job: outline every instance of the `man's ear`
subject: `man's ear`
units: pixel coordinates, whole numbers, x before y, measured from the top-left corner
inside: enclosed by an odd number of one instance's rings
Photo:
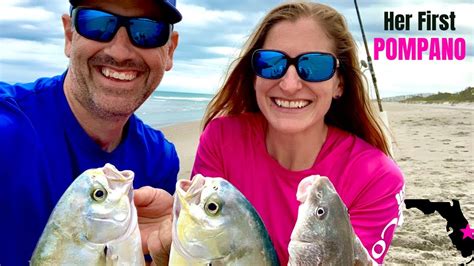
[[[174,31],[173,31],[170,38],[168,46],[167,57],[167,62],[165,70],[168,71],[173,67],[173,60],[174,52],[178,45],[179,40],[179,36],[178,32]]]
[[[64,31],[65,43],[64,51],[66,56],[69,58],[70,56],[71,51],[72,35],[72,27],[71,18],[69,15],[65,14],[63,14],[61,18],[62,18],[63,27]]]

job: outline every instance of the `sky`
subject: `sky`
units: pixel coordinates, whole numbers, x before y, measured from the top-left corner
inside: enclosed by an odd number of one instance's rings
[[[389,1],[375,0],[359,0],[358,3],[368,43],[369,52],[374,59],[374,38],[382,38],[385,42],[390,38],[426,38],[430,43],[435,38],[455,38],[464,39],[466,56],[463,60],[429,60],[428,52],[423,53],[423,60],[388,60],[384,50],[379,55],[380,59],[373,62],[378,87],[381,97],[388,97],[424,93],[457,92],[474,85],[473,79],[474,75],[474,29],[472,17],[474,6],[472,0],[393,0]],[[229,64],[238,56],[240,49],[257,24],[269,10],[283,1],[275,0],[242,0],[238,1],[222,0],[177,0],[177,6],[183,16],[183,21],[174,26],[181,36],[175,55],[173,69],[166,74],[158,90],[203,93],[214,93],[222,83]],[[40,77],[61,74],[67,68],[68,60],[64,54],[64,42],[62,25],[60,16],[68,11],[69,2],[65,0],[1,0],[0,8],[0,80],[10,83],[23,82],[30,82]],[[367,61],[367,57],[363,43],[354,3],[350,0],[340,0],[332,1],[322,0],[321,3],[329,4],[343,14],[358,45],[359,57]],[[455,14],[455,30],[418,31],[418,12],[429,11],[433,14]],[[392,10],[396,14],[412,14],[410,30],[400,31],[384,31],[384,14]],[[375,97],[369,71],[364,71],[369,80],[370,97]]]

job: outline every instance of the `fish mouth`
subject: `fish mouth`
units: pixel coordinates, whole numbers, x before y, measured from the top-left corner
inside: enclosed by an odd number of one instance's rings
[[[333,194],[337,193],[335,188],[331,181],[330,181],[328,177],[324,176],[317,175],[313,175],[307,177],[300,181],[297,192],[296,198],[300,203],[304,203],[307,199],[309,195],[314,194],[317,201],[322,201],[325,197],[325,195]]]
[[[132,223],[131,219],[126,219],[122,221],[117,221],[113,219],[109,218],[102,218],[90,216],[86,216],[86,225],[91,228],[95,228],[86,231],[84,237],[87,242],[94,244],[105,244],[128,236],[130,234],[127,233],[130,229]],[[110,232],[104,234],[102,232]]]
[[[102,169],[103,175],[106,176],[109,185],[112,190],[119,189],[127,189],[132,186],[133,181],[134,177],[134,172],[130,170],[119,171],[114,165],[107,163]]]
[[[84,213],[84,217],[90,222],[101,224],[108,224],[118,226],[127,226],[131,223],[132,219],[132,209],[130,206],[126,206],[127,210],[125,211],[118,212],[110,211],[106,213],[99,213],[95,212],[89,213]]]
[[[173,211],[173,226],[176,226],[176,223],[181,212],[183,210],[189,211],[190,205],[194,204],[197,205],[200,203],[202,191],[204,190],[205,186],[205,178],[201,175],[195,175],[192,180],[182,179],[177,181],[176,189],[176,193],[174,198]]]
[[[115,215],[111,218],[110,216],[106,216],[106,214],[101,216],[97,216],[87,215],[86,217],[88,220],[100,222],[113,223],[123,223],[128,222],[129,218],[130,215],[126,214],[127,215]]]
[[[192,180],[179,180],[177,184],[177,188],[176,190],[179,200],[180,198],[181,203],[187,202],[188,204],[192,203],[197,204],[199,204],[201,193],[203,190],[205,186],[206,181],[204,177],[203,176],[198,174],[198,175],[194,176]]]
[[[204,237],[197,240],[195,239],[186,239],[185,243],[186,242],[189,243],[191,245],[197,245],[201,243],[206,242],[208,240],[217,239],[224,234],[223,230],[222,232],[220,232],[215,235],[207,237]],[[214,258],[212,259],[216,259],[218,258]]]
[[[188,180],[184,179],[178,180],[176,187],[176,191],[173,208],[173,228],[172,232],[173,242],[172,244],[176,251],[186,257],[193,258],[203,262],[203,264],[209,264],[207,262],[218,261],[226,257],[221,255],[213,257],[209,257],[203,258],[201,253],[195,251],[201,249],[204,242],[209,241],[225,233],[223,231],[211,236],[198,239],[191,239],[188,237],[184,236],[184,239],[180,239],[178,236],[177,222],[181,212],[191,213],[190,209],[194,205],[199,205],[201,202],[201,196],[206,187],[206,182],[207,178],[199,174],[193,177],[192,180]],[[195,217],[190,213],[190,218],[196,222]]]
[[[335,188],[331,181],[330,181],[328,177],[324,176],[316,176],[316,177],[313,182],[313,184],[317,189],[318,187],[318,191],[322,191],[326,190],[332,193],[337,193]]]
[[[312,241],[308,239],[302,239],[298,237],[291,237],[290,240],[290,242],[293,242],[305,244],[313,244],[314,242],[314,240]]]

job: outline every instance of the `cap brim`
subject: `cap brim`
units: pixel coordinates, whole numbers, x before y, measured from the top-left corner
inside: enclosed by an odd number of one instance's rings
[[[157,0],[159,3],[164,9],[164,16],[166,20],[167,21],[172,24],[178,23],[182,20],[182,16],[180,12],[176,9],[176,7],[167,1],[165,0]],[[76,6],[79,4],[80,0],[69,0],[69,1],[72,6]]]
[[[165,10],[165,17],[169,23],[174,24],[179,22],[182,20],[182,16],[180,12],[176,9],[177,8],[167,1],[160,1],[162,4]]]

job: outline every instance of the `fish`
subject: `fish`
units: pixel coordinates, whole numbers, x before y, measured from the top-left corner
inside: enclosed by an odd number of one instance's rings
[[[254,208],[241,192],[225,179],[218,177],[207,177],[197,174],[190,180],[181,179],[177,181],[173,210],[172,242],[169,265],[256,265],[279,265],[278,257],[265,227],[260,217]]]
[[[313,175],[304,178],[299,183],[296,195],[297,199],[300,203],[297,220],[290,237],[290,242],[288,246],[289,258],[288,266],[323,265],[378,265],[370,256],[355,233],[351,224],[347,208],[339,196],[328,177],[317,175]]]
[[[86,170],[74,180],[61,197],[53,210],[31,257],[30,265],[144,265],[144,256],[142,250],[140,234],[138,226],[137,212],[133,200],[133,186],[134,172],[129,170],[119,171],[111,164],[106,163],[104,167]]]

